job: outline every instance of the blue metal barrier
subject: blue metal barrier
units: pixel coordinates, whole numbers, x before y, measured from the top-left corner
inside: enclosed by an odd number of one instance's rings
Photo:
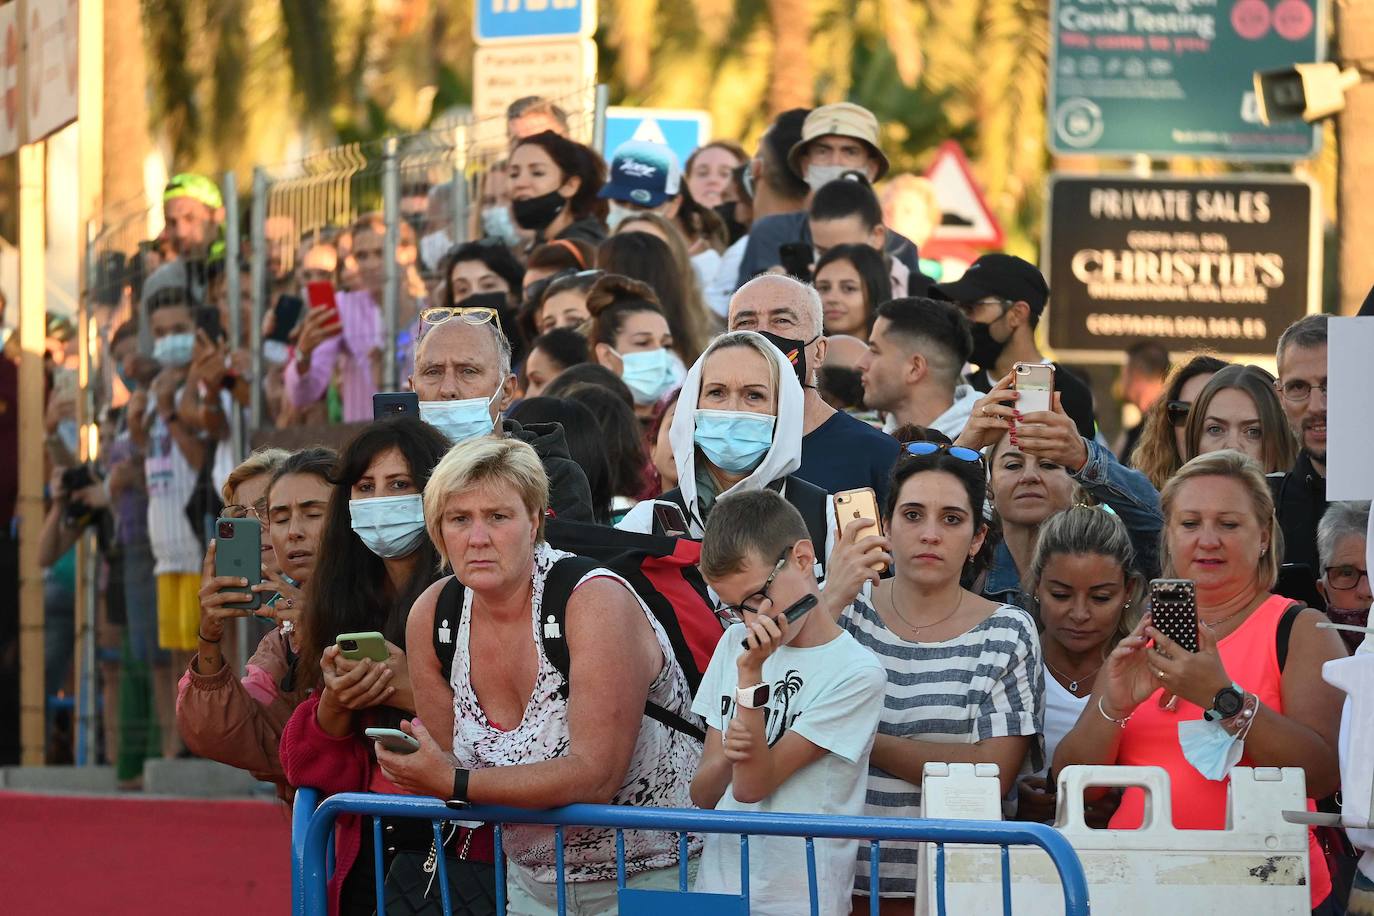
[[[430,820],[437,838],[441,821],[478,821],[495,824],[497,913],[505,913],[505,867],[500,824],[551,825],[555,830],[558,879],[557,896],[559,916],[566,914],[563,875],[563,827],[571,826],[615,829],[621,916],[697,912],[748,914],[749,872],[748,835],[805,837],[811,912],[819,913],[813,842],[814,838],[854,839],[869,842],[871,886],[877,887],[880,841],[926,842],[935,844],[936,913],[945,916],[945,844],[954,843],[1000,846],[1004,914],[1011,914],[1009,844],[1040,847],[1054,863],[1062,884],[1066,916],[1089,916],[1087,884],[1081,864],[1069,841],[1051,827],[1036,823],[829,816],[579,804],[551,810],[534,810],[495,806],[473,806],[455,811],[436,798],[344,792],[327,798],[306,821],[299,794],[293,822],[293,854],[298,870],[292,884],[301,891],[292,903],[295,916],[327,916],[328,846],[336,817],[344,813],[374,817],[370,828],[380,832],[380,817],[410,817]],[[741,896],[688,894],[686,856],[687,834],[728,833],[741,836]],[[627,890],[623,834],[626,829],[677,833],[683,858],[679,870],[679,893]],[[436,862],[444,914],[450,915],[444,855]],[[378,916],[383,916],[380,855],[372,865],[378,870]],[[877,916],[880,898],[873,896],[871,913]]]

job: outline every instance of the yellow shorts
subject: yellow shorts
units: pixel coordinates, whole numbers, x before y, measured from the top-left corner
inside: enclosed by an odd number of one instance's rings
[[[161,649],[195,650],[198,646],[198,631],[200,619],[199,597],[200,575],[191,573],[165,573],[157,575],[158,627],[158,642]]]

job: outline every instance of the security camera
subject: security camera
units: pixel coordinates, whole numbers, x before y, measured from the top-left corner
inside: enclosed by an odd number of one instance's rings
[[[1301,119],[1310,123],[1337,113],[1345,107],[1344,92],[1361,81],[1361,73],[1355,68],[1342,69],[1339,64],[1331,62],[1297,64],[1292,67],[1271,71],[1255,72],[1252,77],[1261,120],[1266,126],[1275,122]]]

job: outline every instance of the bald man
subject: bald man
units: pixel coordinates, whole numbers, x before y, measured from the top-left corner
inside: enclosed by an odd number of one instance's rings
[[[827,341],[822,332],[823,316],[819,294],[810,286],[788,276],[769,273],[743,284],[731,299],[728,318],[729,330],[753,330],[764,334],[785,354],[796,368],[804,391],[802,463],[796,475],[830,493],[870,486],[882,501],[886,498],[888,479],[899,450],[896,440],[824,402],[816,389],[815,372],[826,360]]]
[[[490,320],[474,326],[456,317],[438,324],[427,326],[416,349],[414,370],[408,384],[419,396],[421,417],[455,442],[493,433],[519,439],[534,447],[544,466],[550,483],[550,506],[555,517],[566,521],[594,522],[589,483],[582,468],[571,459],[563,427],[557,423],[523,425],[499,416],[515,397],[515,378],[511,371],[511,346],[498,324]]]

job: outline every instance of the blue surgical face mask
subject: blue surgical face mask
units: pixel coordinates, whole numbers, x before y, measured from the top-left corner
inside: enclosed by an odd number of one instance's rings
[[[166,335],[154,341],[152,356],[162,366],[183,367],[189,365],[192,358],[195,341],[195,335],[189,332]]]
[[[636,404],[645,405],[654,403],[682,380],[684,374],[679,363],[673,362],[669,349],[661,348],[656,350],[616,354],[622,361],[621,377],[631,392]]]
[[[484,234],[489,237],[499,240],[512,247],[520,243],[520,236],[508,206],[490,206],[482,209],[481,218]]]
[[[1217,781],[1224,779],[1232,768],[1240,761],[1244,751],[1244,743],[1218,723],[1204,720],[1179,722],[1178,735],[1181,752],[1190,765],[1208,780]]]
[[[352,529],[372,552],[381,558],[395,558],[407,556],[418,548],[426,536],[422,497],[418,493],[396,496],[349,500],[349,506]]]
[[[694,414],[695,426],[694,441],[711,463],[722,470],[733,473],[751,471],[759,465],[771,447],[775,422],[773,415],[745,412],[697,409]]]
[[[490,405],[502,394],[500,388],[489,398],[476,398],[456,400],[420,401],[420,418],[437,429],[454,443],[490,434],[495,426],[490,411]]]

